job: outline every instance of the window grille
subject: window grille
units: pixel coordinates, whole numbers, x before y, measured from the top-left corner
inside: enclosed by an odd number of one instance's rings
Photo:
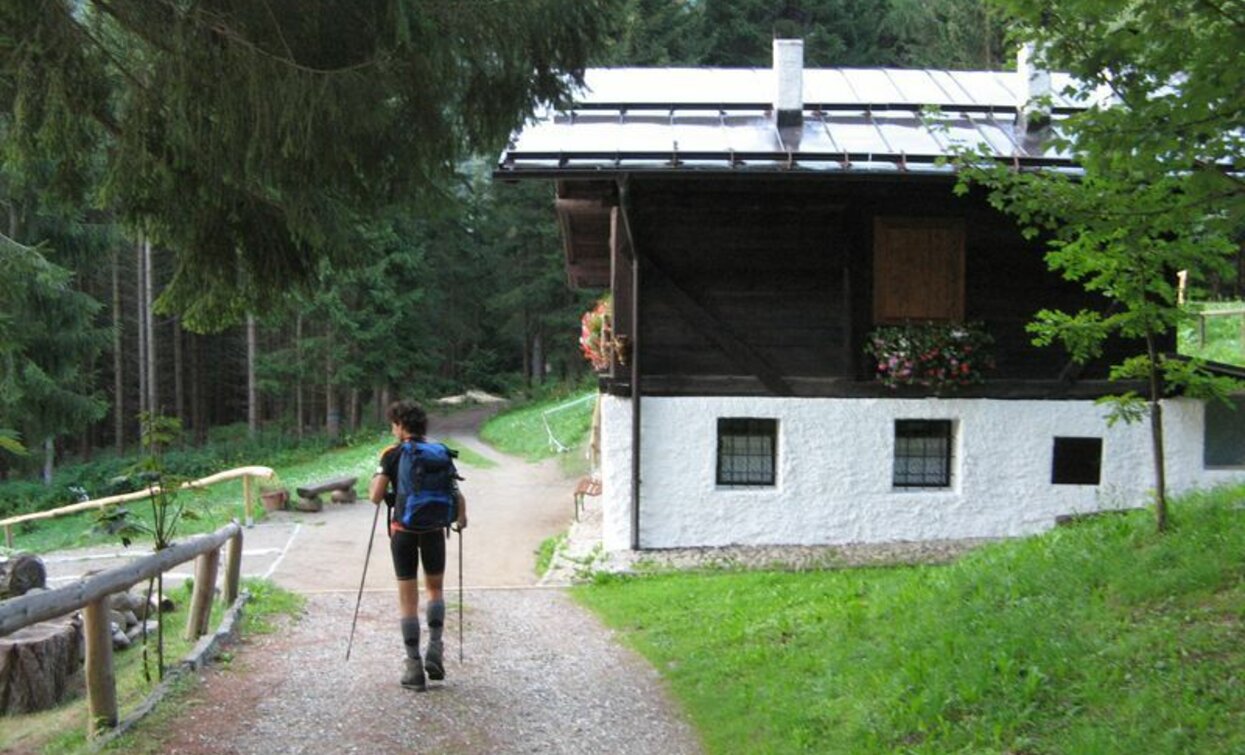
[[[899,488],[916,488],[949,487],[951,483],[952,449],[952,422],[948,420],[895,420],[895,433],[893,485]]]
[[[1100,481],[1100,474],[1102,451],[1102,439],[1095,437],[1055,437],[1052,458],[1052,484],[1098,485]]]
[[[1245,396],[1233,396],[1229,400],[1233,407],[1224,406],[1219,401],[1207,401],[1205,406],[1204,437],[1204,467],[1208,469],[1223,468],[1245,468]]]
[[[732,485],[769,486],[775,485],[775,472],[777,419],[739,418],[718,418],[717,485]]]

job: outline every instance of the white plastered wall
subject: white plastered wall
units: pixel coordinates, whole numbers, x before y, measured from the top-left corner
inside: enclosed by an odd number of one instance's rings
[[[1052,527],[1057,515],[1146,505],[1154,481],[1148,423],[1106,425],[1103,408],[1090,401],[1011,401],[980,399],[816,399],[719,397],[645,398],[642,407],[640,547],[659,548],[745,544],[832,544],[1012,536],[1034,533]],[[627,550],[631,544],[631,401],[606,395],[602,408],[603,536],[606,550]],[[778,426],[777,481],[773,487],[728,487],[715,485],[717,419],[721,417],[775,418]],[[895,419],[947,419],[953,421],[955,446],[950,489],[897,490],[891,485]],[[1245,478],[1245,470],[1204,470],[1203,465],[1203,403],[1179,398],[1164,403],[1168,484],[1171,493]],[[1100,485],[1053,485],[1050,480],[1054,437],[1103,438]]]

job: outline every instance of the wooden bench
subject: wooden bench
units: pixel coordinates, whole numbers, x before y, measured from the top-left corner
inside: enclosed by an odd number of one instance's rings
[[[358,477],[353,476],[344,476],[314,484],[295,488],[300,500],[296,506],[299,511],[319,511],[323,509],[323,504],[319,497],[322,493],[331,492],[333,502],[341,503],[351,503],[357,500],[355,489]]]
[[[580,512],[584,505],[584,496],[597,496],[601,495],[602,489],[602,484],[600,478],[588,477],[583,477],[578,482],[574,492],[574,511],[575,521],[579,521],[580,517]]]

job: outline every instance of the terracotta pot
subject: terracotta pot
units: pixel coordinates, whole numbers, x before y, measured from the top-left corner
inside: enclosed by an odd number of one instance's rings
[[[265,511],[271,512],[283,509],[288,500],[289,494],[287,490],[282,489],[261,493],[261,497]]]

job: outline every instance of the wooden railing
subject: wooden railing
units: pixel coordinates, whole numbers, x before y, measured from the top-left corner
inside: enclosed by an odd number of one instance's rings
[[[13,526],[23,522],[54,518],[94,510],[121,503],[152,498],[160,492],[160,487],[155,485],[139,491],[82,502],[52,509],[15,516],[0,520],[0,526],[4,527],[6,547],[13,548]],[[253,482],[254,478],[271,479],[276,475],[271,468],[260,466],[250,466],[223,471],[198,480],[182,483],[180,489],[201,489],[217,483],[242,478],[244,495],[244,524],[249,527],[253,524]]]
[[[35,623],[58,617],[82,609],[85,641],[85,671],[91,735],[97,735],[117,726],[118,713],[108,601],[109,597],[192,559],[196,559],[193,591],[185,631],[186,640],[194,640],[207,633],[220,559],[220,549],[226,542],[230,543],[222,593],[225,605],[232,605],[238,598],[241,570],[242,528],[236,520],[213,533],[196,536],[124,566],[109,570],[62,588],[21,596],[0,602],[0,637]]]

